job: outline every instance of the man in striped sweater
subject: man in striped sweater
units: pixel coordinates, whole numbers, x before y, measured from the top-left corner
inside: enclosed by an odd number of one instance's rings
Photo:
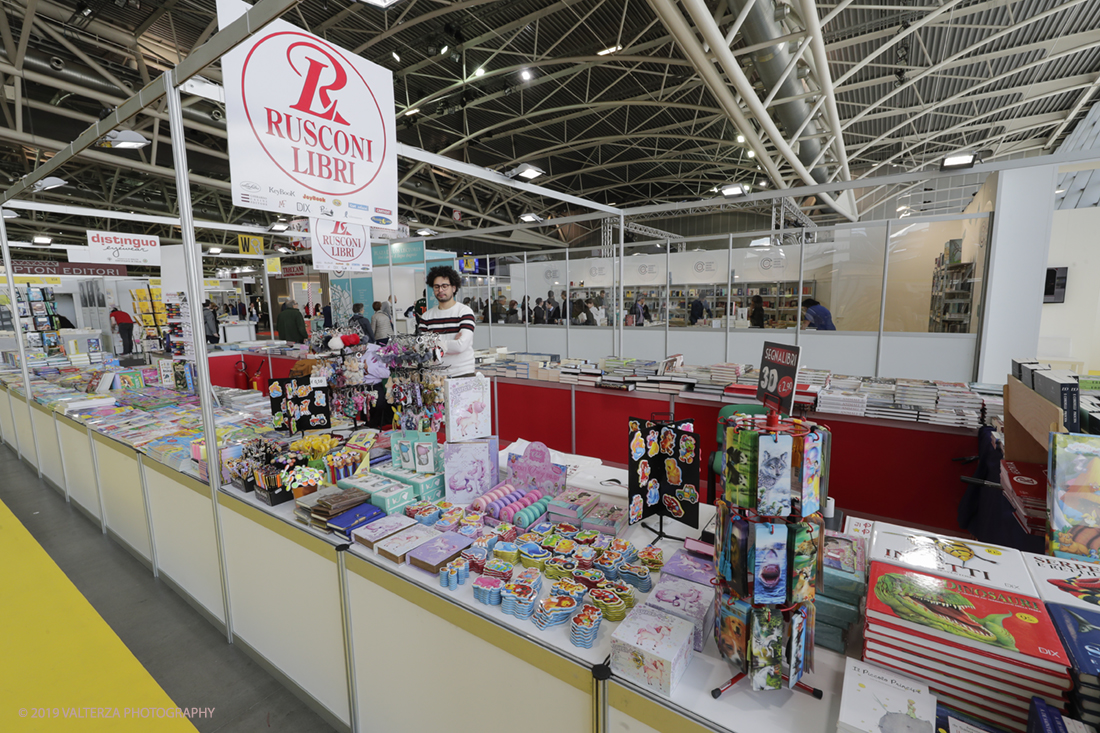
[[[457,271],[448,266],[436,266],[429,271],[426,280],[439,303],[422,314],[416,314],[418,333],[430,332],[440,336],[444,349],[443,363],[448,367],[448,376],[454,377],[474,375],[475,367],[473,353],[474,315],[471,309],[457,300],[456,296],[461,283],[461,278]]]

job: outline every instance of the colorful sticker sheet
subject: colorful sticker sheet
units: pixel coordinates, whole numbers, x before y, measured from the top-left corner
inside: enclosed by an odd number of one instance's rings
[[[277,378],[270,381],[269,388],[269,396],[271,400],[272,424],[275,429],[291,432],[302,432],[314,429],[325,429],[330,427],[331,414],[330,409],[330,391],[328,387],[311,387],[309,376],[298,378]]]
[[[693,422],[663,423],[631,418],[629,422],[629,480],[628,489],[629,503],[628,522],[634,524],[651,515],[668,516],[691,527],[699,527],[698,516],[700,469],[700,452],[698,436],[694,432]]]

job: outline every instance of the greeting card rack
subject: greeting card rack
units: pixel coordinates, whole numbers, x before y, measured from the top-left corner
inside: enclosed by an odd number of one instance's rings
[[[716,499],[717,519],[715,538],[716,578],[716,641],[733,674],[729,682],[711,692],[715,698],[747,676],[754,690],[799,689],[820,699],[820,692],[801,682],[802,675],[813,668],[814,598],[823,578],[823,521],[820,509],[823,504],[830,442],[828,429],[802,420],[781,416],[773,408],[767,416],[736,415],[724,420],[726,455],[723,473],[724,492]]]

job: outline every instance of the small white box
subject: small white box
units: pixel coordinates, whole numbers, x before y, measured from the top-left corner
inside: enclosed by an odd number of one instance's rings
[[[694,627],[693,647],[695,651],[702,651],[708,639],[713,632],[715,607],[714,600],[715,593],[713,587],[662,573],[662,577],[644,604],[692,623]]]
[[[694,624],[644,605],[635,608],[620,624],[611,637],[611,666],[614,673],[669,696],[687,668],[694,637]]]

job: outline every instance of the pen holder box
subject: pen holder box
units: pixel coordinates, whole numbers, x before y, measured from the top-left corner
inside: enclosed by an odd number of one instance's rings
[[[291,489],[266,489],[257,485],[255,489],[256,496],[264,503],[270,506],[276,506],[286,502],[291,501],[295,498]]]
[[[415,491],[413,487],[407,484],[398,484],[371,494],[371,503],[380,508],[388,514],[394,513],[399,509],[416,501]]]

